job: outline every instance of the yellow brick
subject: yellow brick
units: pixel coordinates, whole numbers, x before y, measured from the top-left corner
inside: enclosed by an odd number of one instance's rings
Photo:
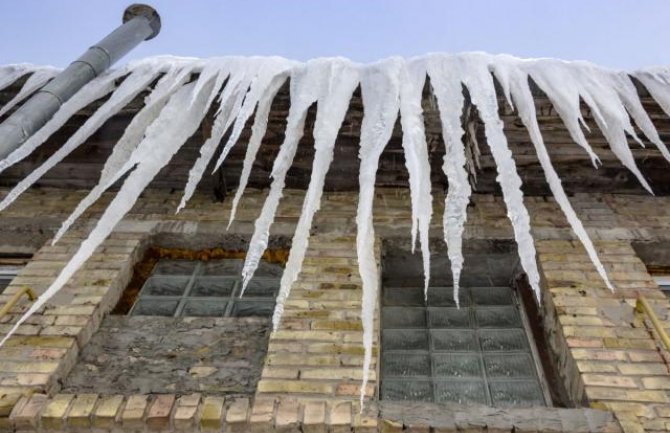
[[[611,375],[589,374],[583,374],[582,377],[585,385],[602,386],[622,388],[636,388],[638,387],[634,380],[629,377],[625,377],[618,375]]]
[[[661,375],[668,374],[668,367],[664,364],[648,364],[637,363],[633,364],[618,364],[617,367],[622,374],[629,375]]]
[[[96,403],[98,399],[98,394],[79,394],[74,401],[70,410],[67,416],[67,424],[72,427],[86,428],[91,426],[91,416]]]
[[[41,415],[42,426],[47,429],[54,430],[58,430],[63,428],[65,424],[65,415],[71,404],[74,398],[74,394],[59,394],[55,396],[48,402]]]
[[[334,393],[336,387],[333,384],[320,382],[298,381],[266,380],[261,380],[258,385],[257,393],[294,393],[317,394],[326,394],[330,395]]]
[[[201,430],[221,430],[224,405],[225,399],[222,397],[206,397],[203,402],[202,413],[200,421]]]
[[[109,428],[113,427],[120,412],[124,400],[123,396],[118,395],[114,396],[107,396],[101,397],[95,413],[93,424],[95,427],[104,428]]]

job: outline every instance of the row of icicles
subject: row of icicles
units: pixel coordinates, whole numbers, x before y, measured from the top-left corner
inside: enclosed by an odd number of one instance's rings
[[[471,53],[456,55],[432,55],[413,59],[391,58],[363,66],[341,58],[318,59],[302,63],[274,57],[231,57],[211,59],[149,58],[100,75],[67,101],[51,120],[0,163],[0,172],[28,156],[76,113],[98,99],[111,95],[64,145],[22,181],[0,202],[1,211],[50,169],[87,140],[102,125],[154,82],[142,107],[128,125],[105,164],[97,184],[62,225],[54,242],[108,189],[125,175],[123,184],[85,241],[55,280],[0,342],[0,347],[26,319],[58,292],[114,229],[156,175],[195,132],[215,100],[218,106],[210,137],[201,145],[200,155],[191,170],[178,211],[187,204],[227,131],[231,132],[214,167],[219,168],[239,138],[248,119],[254,117],[239,184],[231,208],[230,227],[267,128],[272,101],[286,80],[290,79],[290,105],[284,141],[274,162],[270,190],[256,223],[242,273],[245,289],[268,245],[269,234],[305,124],[309,107],[319,104],[313,132],[315,153],[311,176],[279,291],[272,324],[277,329],[292,285],[298,277],[308,244],[313,217],[319,208],[326,174],[332,161],[335,141],[356,87],[361,88],[365,114],[361,125],[357,247],[359,268],[363,286],[362,315],[365,355],[361,401],[366,387],[372,352],[374,313],[379,281],[374,253],[373,205],[375,178],[380,156],[389,140],[399,114],[403,135],[402,140],[411,191],[412,246],[419,240],[423,258],[426,290],[429,284],[429,225],[433,214],[429,162],[421,101],[425,81],[428,76],[438,104],[446,152],[443,168],[449,184],[443,218],[444,234],[453,275],[454,296],[457,303],[459,278],[463,264],[462,238],[471,191],[468,176],[461,118],[465,102],[461,86],[466,86],[473,104],[478,109],[497,170],[499,182],[518,246],[520,262],[536,295],[540,296],[539,277],[528,213],[524,205],[520,179],[503,130],[493,76],[500,83],[509,105],[515,108],[530,137],[552,193],[607,287],[613,288],[593,244],[572,207],[551,162],[537,120],[529,78],[535,82],[548,97],[576,143],[589,155],[595,167],[600,163],[583,134],[587,127],[580,110],[580,99],[586,103],[614,153],[650,193],[652,189],[639,171],[627,142],[627,134],[643,145],[635,132],[632,121],[670,162],[670,155],[642,105],[629,74],[606,70],[585,62],[567,62],[550,59],[524,60],[508,56]],[[0,90],[26,74],[32,73],[18,94],[0,110],[2,116],[53,77],[58,70],[24,65],[0,66]],[[633,73],[666,113],[670,115],[670,69],[656,69]],[[199,74],[195,81],[190,81],[192,74]]]

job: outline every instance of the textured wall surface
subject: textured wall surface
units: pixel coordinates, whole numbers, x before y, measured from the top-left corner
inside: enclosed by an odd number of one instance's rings
[[[241,204],[237,222],[226,232],[229,204],[212,203],[207,196],[196,196],[189,207],[177,215],[173,214],[180,194],[149,191],[69,284],[0,349],[0,428],[24,430],[72,428],[182,430],[227,428],[231,431],[377,431],[426,430],[432,422],[438,431],[483,430],[487,425],[500,427],[498,431],[665,431],[670,419],[668,356],[645,316],[634,312],[635,299],[642,293],[649,299],[667,328],[669,305],[631,245],[653,241],[662,248],[670,244],[670,197],[578,195],[571,200],[595,243],[617,290],[607,290],[552,199],[527,198],[543,279],[543,316],[553,356],[573,402],[596,409],[550,409],[518,411],[498,418],[483,409],[460,411],[453,428],[429,414],[413,418],[391,417],[384,403],[369,403],[361,416],[358,405],[362,355],[360,324],[360,284],[355,253],[355,193],[326,193],[316,221],[302,274],[293,287],[281,328],[271,335],[260,381],[253,398],[228,398],[218,393],[179,394],[150,394],[115,392],[61,392],[61,385],[129,281],[132,270],[148,245],[197,243],[202,248],[245,245],[265,194],[250,190]],[[71,191],[39,190],[29,192],[0,216],[1,232],[14,234],[0,237],[0,253],[34,252],[33,259],[0,297],[3,305],[16,290],[26,285],[43,292],[76,249],[109,197],[104,197],[86,218],[55,246],[46,241],[83,194]],[[475,195],[466,228],[466,239],[508,241],[513,235],[501,198],[487,195]],[[402,190],[379,190],[375,201],[375,225],[381,259],[381,240],[409,237],[410,212],[408,192]],[[302,192],[287,191],[271,234],[278,238],[290,238],[302,206]],[[432,236],[439,243],[443,197],[436,197]],[[25,300],[0,321],[0,332],[6,332],[27,304]],[[375,376],[365,394],[376,396]],[[546,419],[546,424],[528,425],[528,420]],[[571,422],[577,418],[585,420],[578,429]]]

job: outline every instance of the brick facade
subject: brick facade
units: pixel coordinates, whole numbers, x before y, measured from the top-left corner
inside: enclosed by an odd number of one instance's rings
[[[355,255],[355,209],[358,195],[350,193],[327,193],[317,217],[304,267],[290,294],[281,328],[271,335],[265,366],[254,398],[227,398],[215,395],[135,395],[59,394],[60,383],[127,284],[134,266],[148,245],[201,242],[203,248],[249,237],[265,193],[250,191],[242,201],[237,222],[226,232],[229,204],[212,203],[207,196],[196,196],[188,208],[174,216],[180,195],[149,191],[110,237],[58,295],[38,314],[34,315],[0,351],[0,430],[97,431],[127,430],[172,431],[301,431],[305,432],[398,431],[444,431],[542,431],[666,431],[670,418],[668,355],[645,317],[633,311],[637,297],[644,294],[668,326],[668,302],[651,278],[632,245],[641,241],[670,241],[670,198],[637,196],[577,195],[572,201],[596,245],[617,290],[611,293],[603,284],[554,202],[542,197],[527,197],[543,280],[543,319],[551,351],[571,401],[583,409],[494,410],[487,408],[395,406],[374,400],[377,384],[376,361],[366,395],[371,399],[361,415],[358,401],[362,360],[360,313],[361,286]],[[47,238],[83,195],[73,191],[41,190],[28,192],[0,217],[0,239],[0,253],[33,251],[35,256],[1,296],[2,305],[23,285],[42,292],[74,252],[109,198],[103,198],[79,225],[55,246]],[[512,233],[501,198],[477,194],[469,211],[466,239],[512,239]],[[375,228],[379,238],[409,237],[410,213],[408,191],[382,190],[376,195]],[[271,233],[275,236],[291,237],[301,206],[303,192],[287,191]],[[431,237],[440,238],[443,197],[437,197]],[[10,315],[0,319],[0,332],[5,332],[27,306],[25,299]]]

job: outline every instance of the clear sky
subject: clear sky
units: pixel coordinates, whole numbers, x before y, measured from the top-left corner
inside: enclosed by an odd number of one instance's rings
[[[148,0],[162,15],[163,29],[156,39],[143,43],[121,61],[158,54],[170,54],[200,57],[231,55],[278,55],[299,60],[323,56],[345,56],[355,61],[366,62],[393,55],[412,56],[432,52],[486,51],[493,53],[507,53],[523,57],[552,57],[589,60],[602,65],[620,69],[631,69],[655,65],[670,65],[670,0],[306,0]],[[65,66],[88,47],[119,25],[122,12],[132,0],[0,0],[0,64],[20,62]]]

